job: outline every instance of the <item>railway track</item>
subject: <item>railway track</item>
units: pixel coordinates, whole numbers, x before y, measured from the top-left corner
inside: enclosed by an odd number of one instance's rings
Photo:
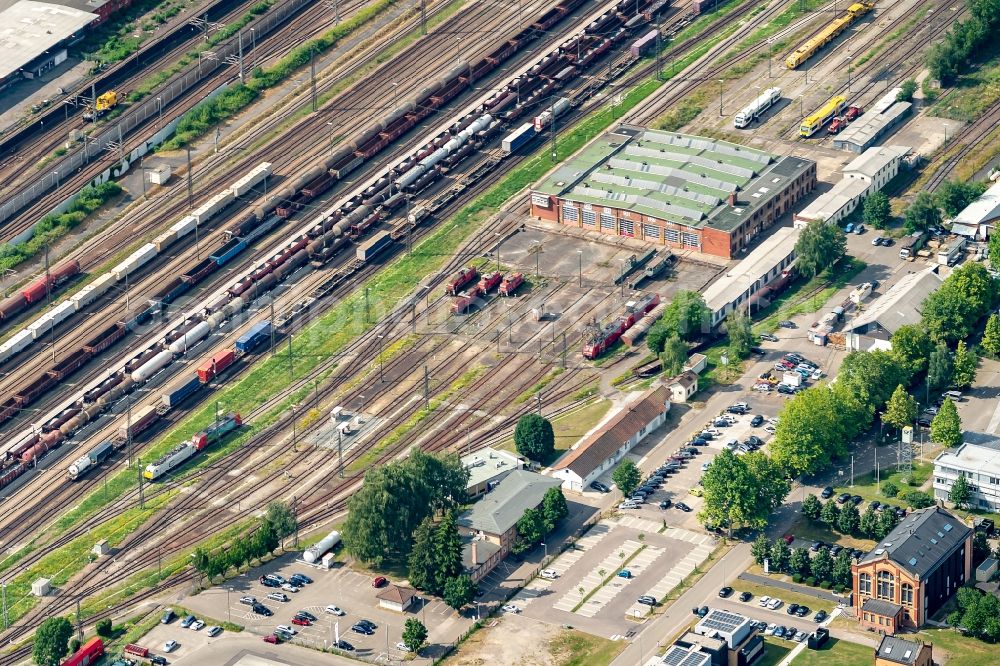
[[[976,120],[962,129],[961,133],[956,135],[951,151],[947,153],[942,163],[936,167],[924,187],[927,191],[934,192],[947,180],[957,166],[967,157],[992,138],[1000,123],[1000,100],[990,107]]]

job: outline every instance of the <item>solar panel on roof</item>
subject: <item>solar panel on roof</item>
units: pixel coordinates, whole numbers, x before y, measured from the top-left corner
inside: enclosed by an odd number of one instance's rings
[[[737,614],[717,609],[713,609],[699,624],[701,628],[730,633],[736,628],[745,622],[745,618]]]
[[[950,532],[953,528],[951,524],[949,523],[945,523],[947,524],[944,524],[943,528],[946,532]]]
[[[917,564],[917,559],[914,557],[913,557],[909,559],[908,562],[911,566],[913,566]]]

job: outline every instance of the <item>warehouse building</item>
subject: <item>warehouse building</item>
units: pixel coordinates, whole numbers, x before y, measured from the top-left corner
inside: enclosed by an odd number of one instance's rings
[[[889,290],[870,305],[845,328],[845,341],[848,349],[853,350],[891,349],[891,337],[902,325],[920,323],[923,304],[927,297],[941,286],[942,279],[937,273],[937,267],[932,267],[922,271],[910,273],[899,279]]]
[[[839,181],[827,192],[819,196],[793,217],[795,227],[802,228],[812,221],[823,220],[833,224],[838,224],[855,210],[867,196],[879,191],[897,174],[904,157],[911,151],[908,146],[883,146],[868,148],[865,152],[847,164],[841,171],[843,178]]]
[[[863,114],[833,139],[833,144],[835,148],[860,154],[878,143],[892,132],[905,119],[912,109],[912,104],[908,102],[895,102],[880,111],[880,105]]]
[[[729,259],[740,255],[760,233],[772,226],[816,185],[816,162],[796,156],[779,157],[737,144],[712,139],[624,125],[598,139],[554,170],[531,190],[531,215],[544,220],[604,234],[642,239],[654,245],[700,252]]]
[[[66,46],[82,37],[84,29],[99,19],[99,15],[80,9],[32,0],[21,0],[0,11],[0,90],[22,78],[35,78],[41,76],[67,59]]]
[[[711,312],[711,323],[713,327],[721,323],[730,312],[754,301],[762,290],[781,276],[783,271],[791,265],[795,258],[795,247],[800,231],[790,227],[784,227],[779,229],[750,253],[747,257],[710,285],[703,293],[705,304]]]
[[[979,197],[960,212],[952,221],[952,233],[974,239],[984,239],[988,237],[991,228],[996,226],[1000,218],[1000,182],[997,182]]]

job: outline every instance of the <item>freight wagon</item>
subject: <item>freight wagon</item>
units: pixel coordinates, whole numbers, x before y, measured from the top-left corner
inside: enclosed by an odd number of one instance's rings
[[[356,248],[356,259],[366,262],[371,260],[386,249],[392,242],[390,232],[386,231],[381,231],[365,242],[360,245]]]
[[[502,142],[502,150],[506,153],[510,154],[515,152],[528,143],[536,134],[535,126],[531,123],[525,123],[505,137]]]
[[[253,352],[259,345],[271,338],[272,332],[271,322],[266,320],[256,324],[245,333],[238,338],[235,344],[236,350],[245,354]]]
[[[203,385],[199,377],[195,375],[169,391],[161,395],[161,408],[164,413],[168,410],[176,407],[187,398],[199,390]]]
[[[231,349],[227,349],[215,354],[197,369],[198,376],[202,383],[208,383],[221,372],[230,366],[235,361],[235,352]]]
[[[149,428],[159,417],[156,406],[154,405],[148,405],[133,413],[131,419],[131,423],[120,426],[118,432],[118,440],[125,441],[130,437],[134,438]]]
[[[85,643],[80,649],[64,662],[62,666],[90,666],[98,661],[104,653],[104,644],[100,637],[94,637]]]
[[[96,446],[87,453],[79,458],[70,465],[68,469],[68,475],[70,479],[75,481],[80,478],[90,470],[101,464],[113,454],[114,450],[114,442],[107,440]]]

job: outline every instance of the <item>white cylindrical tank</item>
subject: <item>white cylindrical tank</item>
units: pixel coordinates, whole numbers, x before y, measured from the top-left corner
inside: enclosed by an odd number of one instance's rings
[[[210,333],[211,329],[208,323],[203,321],[198,324],[169,345],[169,350],[176,354],[184,353],[192,346],[203,339]]]
[[[146,381],[171,362],[173,358],[173,352],[168,349],[160,352],[146,363],[131,373],[131,378],[137,383],[141,383]]]
[[[341,542],[341,537],[338,531],[333,531],[315,545],[305,550],[303,554],[303,559],[308,563],[315,563],[319,561],[325,553],[329,551]]]

